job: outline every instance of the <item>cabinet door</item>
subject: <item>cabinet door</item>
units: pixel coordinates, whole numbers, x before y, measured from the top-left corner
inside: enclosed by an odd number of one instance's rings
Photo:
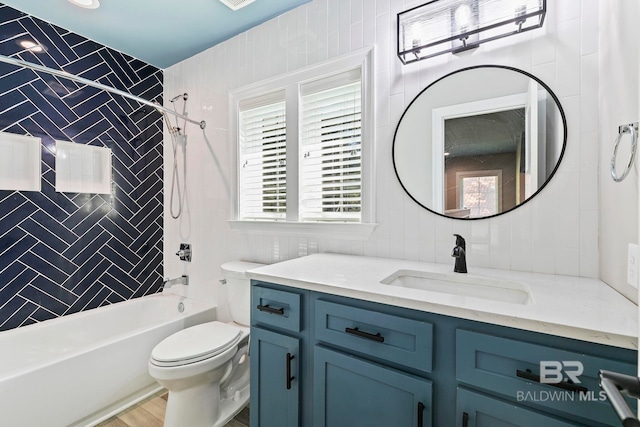
[[[530,410],[508,402],[460,388],[457,388],[457,416],[456,427],[570,427],[580,426],[581,424],[565,421]]]
[[[315,427],[334,427],[338,426],[361,427],[383,426],[406,427],[432,427],[432,386],[430,381],[321,347],[316,346],[314,352],[314,404],[313,415]]]
[[[285,335],[264,330],[256,327],[251,327],[250,361],[251,385],[250,391],[251,400],[250,423],[252,427],[299,427],[299,379],[300,344],[298,339]]]

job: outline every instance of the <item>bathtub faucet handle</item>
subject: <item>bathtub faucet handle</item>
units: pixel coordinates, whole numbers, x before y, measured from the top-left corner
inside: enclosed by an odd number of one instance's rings
[[[187,243],[181,243],[179,249],[176,253],[177,256],[183,261],[191,262],[192,252],[191,245]]]

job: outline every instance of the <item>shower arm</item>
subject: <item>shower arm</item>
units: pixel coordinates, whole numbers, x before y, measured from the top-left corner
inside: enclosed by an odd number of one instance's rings
[[[119,95],[123,97],[131,99],[140,103],[151,107],[157,110],[171,114],[187,121],[191,123],[199,125],[200,129],[205,129],[206,125],[206,121],[198,121],[191,119],[185,115],[180,114],[173,110],[165,107],[159,104],[131,94],[127,92],[87,79],[75,75],[61,70],[53,69],[18,59],[5,56],[0,54],[0,61],[9,64],[38,71],[57,76]]]

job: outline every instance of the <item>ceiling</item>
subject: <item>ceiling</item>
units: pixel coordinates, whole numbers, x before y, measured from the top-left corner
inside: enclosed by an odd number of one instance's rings
[[[476,157],[516,152],[525,131],[525,109],[520,107],[515,109],[450,119],[445,120],[445,151],[450,153],[448,159],[459,157]]]
[[[102,0],[99,9],[87,9],[79,7],[66,0],[1,0],[4,4],[80,35],[160,68],[164,69],[298,6],[311,0],[257,0],[234,12],[218,0]]]

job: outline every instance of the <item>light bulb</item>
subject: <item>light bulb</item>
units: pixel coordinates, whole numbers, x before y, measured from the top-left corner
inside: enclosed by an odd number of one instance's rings
[[[95,9],[99,7],[100,5],[99,0],[67,0],[70,2],[80,7],[81,7],[89,9]]]
[[[461,4],[457,9],[455,13],[455,20],[458,27],[461,31],[466,31],[469,26],[471,22],[471,14],[472,16],[471,8],[466,4]]]

